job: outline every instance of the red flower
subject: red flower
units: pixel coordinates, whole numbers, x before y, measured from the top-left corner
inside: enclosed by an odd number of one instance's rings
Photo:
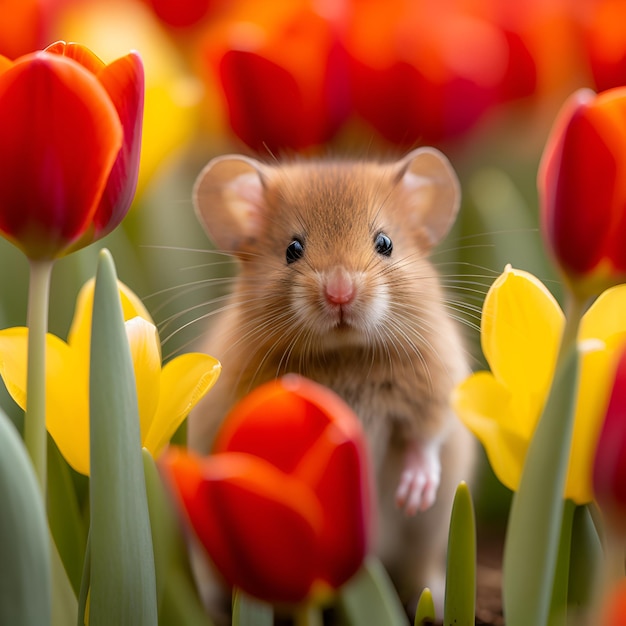
[[[618,361],[611,393],[603,425],[597,445],[593,469],[593,483],[595,497],[613,530],[626,537],[626,345],[622,350]]]
[[[358,570],[367,551],[369,527],[369,487],[364,436],[357,418],[334,393],[301,377],[291,375],[258,388],[237,405],[227,418],[218,436],[213,455],[203,458],[178,450],[171,450],[162,458],[164,467],[197,535],[226,581],[254,596],[275,603],[297,603],[326,587],[338,588]]]
[[[626,281],[626,155],[624,148],[626,141],[626,88],[617,88],[597,95],[589,90],[578,90],[566,103],[558,117],[544,151],[538,177],[543,232],[548,245],[574,293],[584,298],[597,294],[608,287]]]
[[[106,66],[84,46],[59,42],[42,51],[21,57],[13,62],[0,56],[0,232],[32,259],[52,259],[93,242],[112,231],[128,212],[134,193],[137,179],[143,110],[144,70],[138,55],[132,53]]]
[[[515,93],[507,78],[507,60],[515,70],[521,67],[518,48],[514,59],[510,58],[509,41],[497,24],[472,15],[460,7],[452,11],[447,4],[412,2],[408,0],[388,0],[383,3],[357,2],[345,38],[345,44],[350,56],[350,87],[355,111],[379,131],[383,137],[394,144],[435,143],[460,136],[474,126],[484,114],[500,102],[504,91]]]
[[[273,5],[257,3],[258,15],[233,15],[217,29],[208,33],[205,57],[222,90],[232,131],[248,146],[263,153],[285,150],[299,150],[322,144],[333,137],[349,113],[345,84],[343,51],[339,45],[332,23],[322,17],[306,1]]]

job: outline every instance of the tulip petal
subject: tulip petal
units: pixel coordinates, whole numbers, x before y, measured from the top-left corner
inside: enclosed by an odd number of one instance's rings
[[[511,389],[525,389],[530,393],[545,395],[554,370],[559,341],[564,321],[562,312],[554,298],[542,283],[530,273],[508,267],[490,288],[483,307],[481,339],[484,354],[496,379]]]
[[[47,334],[46,340],[46,426],[51,435],[64,457],[75,470],[84,474],[89,474],[89,437],[87,383],[88,370],[80,366],[75,354],[66,343],[52,334]],[[23,327],[0,330],[0,373],[10,395],[22,409],[26,409],[27,356],[28,329]]]
[[[9,393],[15,402],[25,411],[26,405],[27,352],[28,330],[25,326],[0,330],[0,374]]]
[[[320,579],[327,583],[336,590],[358,571],[367,552],[370,514],[367,487],[368,476],[363,474],[365,451],[360,441],[347,438],[335,424],[330,424],[319,439],[312,446],[293,475],[313,488],[325,512],[324,523],[318,544],[319,558],[322,569],[319,573]]]
[[[112,169],[90,229],[82,238],[85,245],[106,235],[118,226],[128,212],[134,197],[138,178],[142,133],[145,83],[143,66],[138,53],[131,53],[105,66],[98,74],[98,78],[108,93],[118,113],[124,135],[123,143]]]
[[[171,451],[164,458],[165,465],[178,489],[192,525],[211,558],[228,583],[254,596],[275,602],[299,602],[306,597],[315,579],[317,562],[316,538],[322,520],[322,511],[314,495],[298,480],[284,474],[263,460],[244,454],[233,453],[212,455],[200,461],[187,458],[181,451],[173,455]]]
[[[133,363],[139,413],[141,440],[145,448],[144,440],[151,427],[151,423],[156,412],[159,401],[161,382],[161,358],[158,334],[155,326],[141,317],[136,317],[125,322],[125,327]]]
[[[161,371],[160,388],[160,394],[157,408],[148,429],[143,438],[143,444],[156,459],[188,414],[204,395],[208,392],[218,379],[221,369],[220,362],[208,355],[197,353],[188,353],[180,356],[168,362]]]
[[[67,43],[63,41],[58,41],[45,48],[45,52],[56,54],[70,58],[79,63],[92,74],[97,75],[106,64],[88,48],[80,44],[71,42]]]
[[[0,118],[12,121],[3,128],[0,156],[0,230],[31,259],[54,258],[61,255],[83,233],[93,216],[122,143],[122,130],[118,115],[106,91],[95,77],[77,62],[56,54],[41,52],[20,58],[12,67],[0,74]]]
[[[530,435],[538,418],[538,413],[529,416],[527,412],[518,412],[513,410],[514,402],[510,391],[504,387],[488,372],[477,372],[461,383],[453,392],[452,404],[459,417],[463,422],[483,444],[490,464],[499,480],[510,489],[515,490],[518,486]],[[520,421],[533,422],[525,424],[528,432],[524,435],[519,432]]]
[[[220,429],[214,447],[214,452],[243,452],[254,455],[269,461],[285,473],[292,473],[313,442],[317,440],[329,423],[329,413],[323,411],[302,396],[286,389],[281,379],[270,382],[256,389],[240,401],[229,414]],[[276,432],[281,432],[281,437],[275,437]],[[289,441],[289,446],[284,445],[284,441]]]

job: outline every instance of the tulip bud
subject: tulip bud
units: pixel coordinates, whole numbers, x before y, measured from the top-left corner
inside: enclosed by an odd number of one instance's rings
[[[624,149],[626,141],[626,88],[618,88],[596,95],[593,91],[582,89],[573,94],[560,112],[544,151],[538,175],[542,228],[547,244],[561,271],[570,290],[581,300],[597,295],[606,288],[626,281],[626,159]]]
[[[130,207],[137,179],[143,105],[143,68],[138,55],[130,54],[109,65],[105,64],[83,46],[59,42],[42,51],[21,57],[13,62],[0,57],[0,233],[22,250],[32,260],[47,260],[56,258],[99,239],[117,226]]]
[[[314,597],[325,589],[336,589],[349,579],[360,567],[368,547],[370,513],[369,476],[366,463],[364,434],[355,415],[334,393],[306,379],[291,375],[258,388],[240,402],[226,418],[211,455],[203,458],[177,450],[166,451],[161,463],[200,541],[225,581],[255,597],[274,603],[297,603]]]

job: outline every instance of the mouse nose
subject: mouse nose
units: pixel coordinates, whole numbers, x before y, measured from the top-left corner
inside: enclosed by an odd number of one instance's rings
[[[355,293],[355,286],[354,281],[349,272],[342,267],[335,267],[327,274],[324,289],[324,294],[327,301],[331,304],[338,305],[342,305],[350,303],[354,299]]]

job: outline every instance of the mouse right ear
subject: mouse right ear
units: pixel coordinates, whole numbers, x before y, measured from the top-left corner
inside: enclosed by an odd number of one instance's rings
[[[207,164],[198,177],[194,186],[193,198],[196,214],[210,237],[219,250],[234,252],[241,250],[245,243],[256,236],[262,211],[264,190],[263,177],[264,166],[254,159],[240,155],[225,155],[213,159]]]

